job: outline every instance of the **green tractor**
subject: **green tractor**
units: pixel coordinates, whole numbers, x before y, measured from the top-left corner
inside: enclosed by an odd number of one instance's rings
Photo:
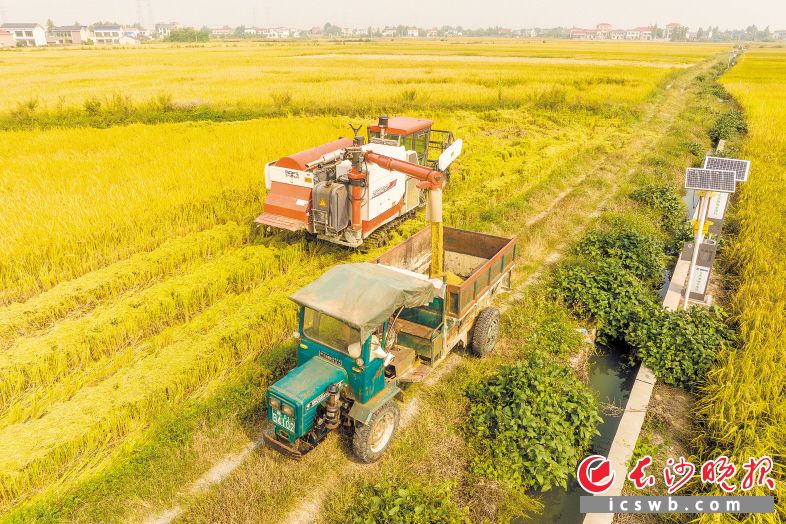
[[[298,347],[298,366],[266,390],[268,419],[273,428],[265,434],[267,443],[296,458],[316,446],[330,431],[343,428],[352,433],[352,448],[358,460],[369,463],[379,459],[395,435],[399,422],[398,400],[403,400],[402,389],[405,383],[420,381],[456,347],[466,347],[481,357],[492,350],[498,338],[500,314],[492,305],[493,296],[508,288],[516,252],[515,240],[445,227],[444,261],[446,278],[428,278],[432,230],[428,228],[369,263],[335,265],[319,278],[293,294],[291,298],[299,306]]]

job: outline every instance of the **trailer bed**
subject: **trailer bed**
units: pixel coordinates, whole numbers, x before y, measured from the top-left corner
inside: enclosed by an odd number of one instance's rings
[[[509,274],[512,268],[517,254],[515,237],[509,238],[448,227],[444,227],[444,265],[446,273],[452,276],[444,286],[445,314],[450,317],[461,318],[470,310],[477,300]],[[373,262],[428,276],[431,259],[431,228],[425,228],[406,241],[392,248],[371,262]]]

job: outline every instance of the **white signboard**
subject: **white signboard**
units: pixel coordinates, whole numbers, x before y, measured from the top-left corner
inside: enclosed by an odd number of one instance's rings
[[[723,219],[728,200],[728,193],[716,193],[710,198],[707,218],[714,220],[719,220]]]
[[[710,273],[710,268],[700,266],[696,266],[692,281],[691,294],[701,295],[702,299],[705,294]]]

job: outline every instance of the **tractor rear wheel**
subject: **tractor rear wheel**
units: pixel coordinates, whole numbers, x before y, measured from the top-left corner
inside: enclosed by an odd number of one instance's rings
[[[394,400],[390,400],[373,414],[368,424],[356,423],[352,445],[355,456],[364,463],[371,463],[377,461],[382,455],[392,440],[398,426],[400,415],[398,406]]]
[[[471,349],[474,354],[481,357],[490,354],[493,350],[498,340],[500,324],[500,313],[498,309],[493,307],[489,307],[482,310],[479,314],[474,325],[471,343]]]

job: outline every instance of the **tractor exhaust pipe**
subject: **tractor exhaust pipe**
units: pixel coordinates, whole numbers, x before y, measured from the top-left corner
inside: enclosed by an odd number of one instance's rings
[[[338,385],[334,383],[329,386],[327,390],[329,394],[325,407],[326,408],[325,415],[325,424],[327,429],[333,430],[339,427],[340,423],[340,407],[341,409],[340,393]]]

